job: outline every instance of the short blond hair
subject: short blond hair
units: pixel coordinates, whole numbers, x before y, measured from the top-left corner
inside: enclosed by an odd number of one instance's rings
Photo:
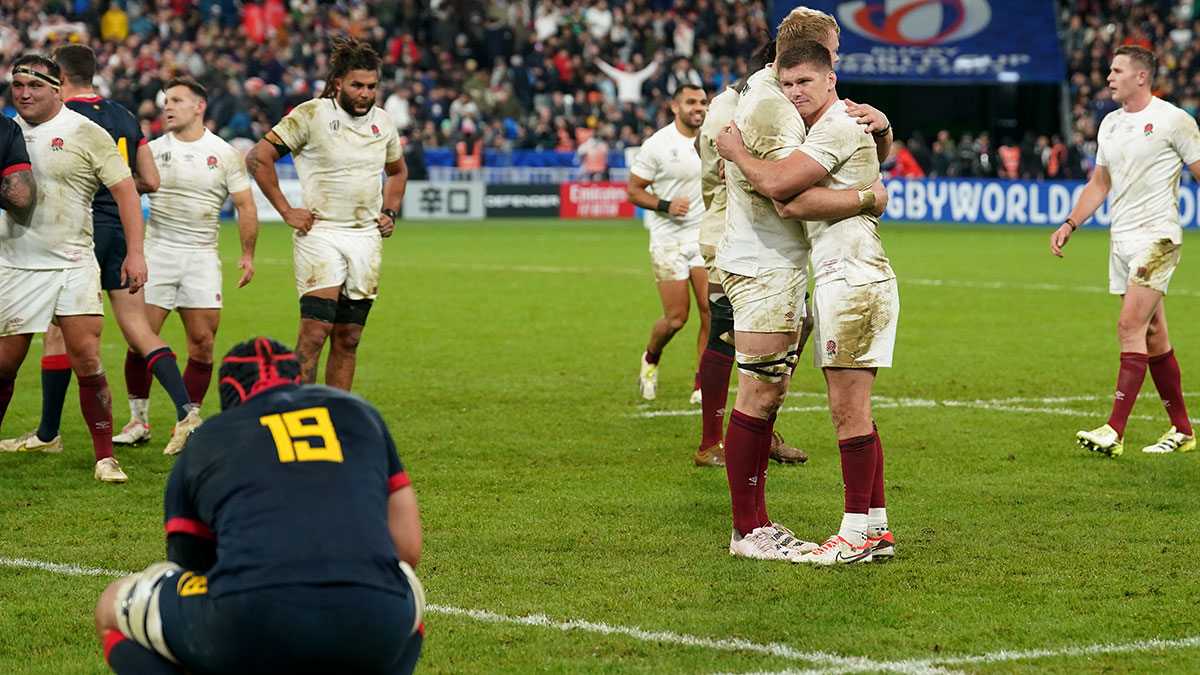
[[[777,53],[781,53],[806,41],[814,41],[824,45],[831,34],[835,36],[840,35],[840,28],[834,17],[821,11],[802,6],[792,10],[780,23],[777,30],[776,41]]]

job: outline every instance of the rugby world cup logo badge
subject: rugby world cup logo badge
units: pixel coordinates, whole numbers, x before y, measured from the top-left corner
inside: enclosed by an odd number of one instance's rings
[[[857,0],[837,6],[837,20],[846,29],[867,39],[898,46],[922,47],[963,40],[984,30],[990,22],[992,11],[988,0]]]

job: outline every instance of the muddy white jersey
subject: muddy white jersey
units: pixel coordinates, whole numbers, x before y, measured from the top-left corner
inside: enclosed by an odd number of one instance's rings
[[[1200,161],[1200,131],[1194,118],[1176,106],[1154,97],[1146,108],[1136,113],[1129,113],[1120,108],[1108,114],[1101,123],[1098,134],[1097,166],[1106,166],[1113,183],[1107,197],[1112,219],[1111,236],[1113,241],[1169,238],[1173,243],[1182,244],[1178,194],[1182,165]]]
[[[53,118],[37,125],[30,125],[18,116],[17,121],[24,136],[37,189],[36,204],[27,222],[19,222],[6,210],[0,220],[0,265],[25,269],[58,269],[98,265],[94,256],[92,201],[100,186],[110,187],[131,176],[130,170],[120,154],[114,141],[102,127],[64,106]]]
[[[705,212],[701,190],[701,163],[695,149],[695,139],[682,135],[674,121],[653,134],[640,148],[630,169],[631,173],[649,182],[651,191],[657,198],[670,201],[678,197],[687,197],[690,201],[689,211],[684,217],[676,217],[653,210],[647,210],[647,225],[653,240],[665,237],[673,239],[678,238],[698,239],[700,223]]]
[[[368,113],[359,117],[350,115],[332,98],[316,98],[298,105],[271,130],[291,151],[301,184],[304,207],[314,215],[314,228],[352,230],[376,230],[382,205],[382,176],[385,164],[400,159],[403,154],[396,126],[381,108],[373,106]]]
[[[805,225],[812,248],[811,259],[814,286],[841,278],[853,286],[895,278],[883,249],[877,229],[878,219],[870,214],[860,214],[848,218],[831,221],[807,221]],[[839,190],[859,190],[869,188],[880,175],[875,141],[847,111],[843,100],[837,100],[811,127],[800,150],[830,172],[817,182],[817,186]]]
[[[726,162],[727,211],[725,232],[717,249],[716,264],[721,269],[744,276],[757,276],[759,269],[787,268],[806,269],[809,262],[809,245],[802,222],[780,218],[771,200],[755,191],[735,164]],[[742,134],[746,147],[756,157],[770,161],[779,161],[791,155],[805,141],[806,129],[804,123],[794,106],[782,92],[777,72],[768,66],[750,77],[738,103],[734,118]]]
[[[206,130],[201,138],[192,142],[183,141],[173,133],[168,133],[148,143],[161,178],[160,189],[149,195],[150,211],[145,241],[191,248],[217,248],[220,210],[230,194],[250,189],[250,183],[242,155],[219,137]]]
[[[736,90],[728,87],[710,101],[706,117],[700,130],[699,143],[701,166],[701,187],[705,210],[704,216],[700,227],[700,244],[715,248],[724,232],[725,226],[727,195],[725,185],[720,178],[719,171],[720,158],[716,146],[717,134],[733,119],[740,96]]]

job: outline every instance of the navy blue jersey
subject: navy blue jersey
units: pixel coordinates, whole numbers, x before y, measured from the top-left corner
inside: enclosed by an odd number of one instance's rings
[[[407,586],[387,524],[387,501],[391,493],[409,484],[389,433],[379,413],[359,396],[327,387],[286,384],[264,391],[236,407],[207,420],[191,435],[170,474],[165,495],[166,534],[183,533],[215,541],[216,563],[207,573],[208,593],[214,596],[276,586],[302,584],[356,584],[407,594]]]
[[[12,119],[0,114],[0,177],[22,170],[32,170],[23,134],[18,124]]]
[[[96,95],[84,95],[71,98],[64,104],[70,109],[83,115],[103,128],[109,133],[132,172],[136,162],[136,154],[139,147],[147,142],[142,134],[139,123],[130,111],[118,103],[104,99]],[[93,198],[93,221],[95,227],[121,227],[119,212],[114,198],[106,187],[101,186]]]

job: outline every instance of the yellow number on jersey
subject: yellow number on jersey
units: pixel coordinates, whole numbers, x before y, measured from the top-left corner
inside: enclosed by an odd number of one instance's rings
[[[305,409],[260,417],[260,423],[269,429],[277,448],[280,462],[307,461],[320,461],[343,462],[343,457],[341,447],[332,424],[328,409],[323,407]],[[314,437],[322,439],[323,447],[313,447],[309,440]]]
[[[129,157],[127,143],[127,139],[124,137],[122,137],[117,140],[117,147],[120,154],[124,160],[127,166],[129,163]]]

